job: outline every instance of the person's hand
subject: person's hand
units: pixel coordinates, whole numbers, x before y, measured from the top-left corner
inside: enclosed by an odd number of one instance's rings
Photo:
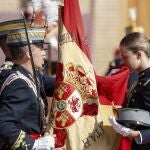
[[[109,121],[113,128],[117,133],[119,133],[124,136],[129,136],[132,130],[131,129],[124,126],[118,123],[117,122],[114,116],[109,116]]]
[[[32,150],[50,150],[56,146],[54,146],[55,144],[54,137],[53,137],[49,135],[48,136],[42,137],[34,141],[36,142],[34,144]]]

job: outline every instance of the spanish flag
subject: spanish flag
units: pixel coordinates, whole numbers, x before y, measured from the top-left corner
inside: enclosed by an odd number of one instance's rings
[[[52,111],[52,124],[54,128],[54,132],[56,135],[56,146],[60,147],[64,145],[70,145],[71,141],[70,132],[74,135],[76,139],[79,138],[75,143],[75,145],[71,145],[76,149],[82,149],[77,147],[78,143],[81,142],[82,147],[85,145],[81,136],[80,137],[81,132],[77,130],[81,128],[83,133],[84,131],[86,134],[85,138],[88,137],[89,131],[84,129],[89,119],[89,124],[92,124],[91,132],[94,128],[95,122],[91,123],[91,120],[96,120],[98,112],[99,103],[95,75],[90,59],[89,55],[89,51],[87,43],[84,32],[82,20],[79,5],[78,0],[64,0],[64,6],[60,6],[59,30],[59,54],[57,70],[56,79],[56,85],[54,93],[54,97]],[[100,116],[96,123],[101,123]],[[82,122],[82,128],[81,126],[80,122]]]
[[[85,36],[78,0],[64,0],[64,4],[60,7],[59,22],[59,46],[58,53],[59,53],[57,69],[56,78],[56,84],[54,92],[54,98],[52,106],[51,117],[51,124],[54,129],[54,133],[56,136],[56,147],[60,148],[64,147],[68,150],[116,150],[119,146],[120,138],[118,134],[114,131],[108,123],[107,118],[105,119],[107,123],[105,123],[103,119],[103,115],[101,109],[97,87],[96,77],[90,58],[88,45]],[[110,109],[111,113],[112,111],[111,107]]]

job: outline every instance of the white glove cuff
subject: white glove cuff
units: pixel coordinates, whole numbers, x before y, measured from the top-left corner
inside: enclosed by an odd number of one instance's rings
[[[32,150],[49,150],[50,148],[54,148],[55,144],[54,137],[53,137],[49,135],[49,136],[38,138],[40,139],[35,140],[35,142],[33,146]]]
[[[138,130],[140,137],[139,138],[135,138],[136,143],[138,144],[142,144],[142,136],[140,132]]]
[[[32,150],[37,150],[38,146],[38,141],[36,139],[32,148]]]
[[[124,136],[128,136],[131,132],[132,130],[131,129],[126,127],[122,125],[117,122],[114,116],[110,116],[109,119],[109,121],[116,132],[117,132]]]

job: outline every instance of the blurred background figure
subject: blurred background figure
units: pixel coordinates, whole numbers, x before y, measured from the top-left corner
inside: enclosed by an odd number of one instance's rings
[[[131,25],[130,25],[125,28],[126,34],[128,34],[134,32],[139,32],[144,33],[144,28],[140,25],[137,24],[137,12],[136,8],[132,7],[134,8],[129,8],[129,12],[128,10],[129,14],[129,17],[131,21]]]
[[[26,19],[32,19],[33,18],[33,14],[34,10],[33,11],[32,1],[30,0],[23,0],[22,3],[21,9],[22,8]]]
[[[121,60],[121,56],[120,49],[119,48],[115,50],[114,55],[114,59],[111,61],[110,61],[108,69],[106,73],[104,74],[107,75],[112,74],[116,72],[117,70],[118,72],[118,67],[119,69],[122,64]]]

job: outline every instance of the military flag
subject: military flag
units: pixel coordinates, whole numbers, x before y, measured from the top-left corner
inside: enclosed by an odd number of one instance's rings
[[[96,82],[95,75],[90,59],[89,55],[89,51],[84,31],[78,0],[64,0],[64,6],[61,6],[60,10],[59,27],[59,54],[57,70],[57,81],[54,93],[54,98],[52,110],[52,118],[53,116],[52,124],[54,127],[54,132],[56,135],[56,146],[60,147],[67,143],[67,141],[63,142],[64,138],[66,141],[69,137],[69,128],[80,118],[86,121],[86,116],[93,117],[97,116],[98,112],[98,98]],[[81,141],[77,141],[82,142],[83,146],[85,144]],[[75,132],[72,134],[75,134],[79,131]],[[99,117],[99,122],[101,121]],[[80,125],[77,127],[81,127]],[[88,132],[87,135],[88,137]]]
[[[54,98],[52,106],[51,119],[52,117],[51,124],[54,129],[54,134],[56,134],[56,147],[61,147],[65,146],[67,150],[115,150],[119,147],[120,137],[111,127],[107,120],[107,116],[101,114],[101,107],[99,102],[99,98],[97,88],[96,76],[90,59],[89,50],[86,39],[84,31],[80,9],[78,0],[64,0],[64,4],[60,7],[59,28],[59,46],[58,53],[59,53],[57,69],[56,80],[56,84],[54,92]],[[106,121],[107,123],[104,122],[104,116]]]

